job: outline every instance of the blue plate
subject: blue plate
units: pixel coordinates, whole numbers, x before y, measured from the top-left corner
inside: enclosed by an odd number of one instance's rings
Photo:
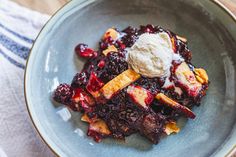
[[[94,156],[99,157],[146,157],[165,157],[169,156],[174,157],[207,157],[212,156],[221,157],[227,154],[233,147],[236,143],[236,107],[235,100],[236,96],[235,91],[236,33],[236,28],[235,17],[231,16],[229,12],[225,11],[217,2],[202,0],[190,0],[186,1],[180,0],[171,1],[155,0],[134,0],[130,1],[124,0],[76,0],[70,2],[54,15],[41,32],[33,46],[28,62],[25,77],[25,94],[29,113],[36,128],[41,136],[51,149],[58,155],[64,157],[71,157],[75,156],[86,157],[90,157]],[[143,138],[137,135],[130,136],[125,142],[120,142],[113,139],[107,139],[100,143],[96,143],[90,138],[86,136],[86,131],[87,125],[80,121],[80,117],[79,113],[70,113],[61,106],[57,104],[53,104],[50,98],[52,92],[60,82],[65,82],[70,83],[74,74],[82,68],[84,61],[77,58],[74,54],[73,50],[76,44],[81,42],[90,44],[89,46],[96,48],[99,40],[106,29],[113,26],[122,29],[129,25],[136,26],[149,23],[162,26],[188,39],[190,48],[193,54],[193,64],[204,67],[208,72],[211,83],[206,97],[204,98],[200,107],[195,107],[194,110],[197,116],[195,120],[185,120],[181,123],[182,127],[180,133],[162,139],[158,145],[153,145]],[[63,113],[67,113],[64,119],[69,118],[71,119],[65,122],[59,115]]]

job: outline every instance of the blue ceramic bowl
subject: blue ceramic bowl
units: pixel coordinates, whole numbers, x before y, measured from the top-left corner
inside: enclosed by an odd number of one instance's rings
[[[155,0],[76,0],[70,2],[54,15],[41,32],[33,46],[28,62],[25,77],[25,94],[29,113],[36,128],[41,136],[51,149],[58,155],[64,157],[71,157],[75,156],[86,157],[122,157],[145,157],[165,157],[169,156],[174,157],[207,157],[212,156],[221,157],[227,154],[233,147],[236,142],[236,116],[235,91],[236,33],[236,26],[235,17],[231,16],[229,12],[225,11],[217,2],[202,0],[190,0],[186,1],[180,0],[171,1]],[[86,136],[86,124],[80,122],[80,118],[78,113],[71,113],[72,118],[68,121],[63,121],[57,113],[62,107],[52,103],[50,97],[52,92],[60,82],[65,82],[70,83],[74,74],[82,68],[84,61],[78,59],[74,54],[73,50],[76,44],[81,42],[86,43],[95,48],[104,31],[111,26],[115,26],[121,29],[129,25],[137,26],[149,23],[162,26],[173,31],[182,36],[187,37],[190,49],[193,54],[193,64],[204,67],[208,72],[211,83],[209,90],[200,107],[195,107],[194,110],[197,116],[195,120],[185,120],[180,133],[162,139],[158,145],[153,145],[143,138],[137,135],[130,136],[126,142],[121,142],[111,139],[107,139],[100,143],[96,143],[90,138]]]

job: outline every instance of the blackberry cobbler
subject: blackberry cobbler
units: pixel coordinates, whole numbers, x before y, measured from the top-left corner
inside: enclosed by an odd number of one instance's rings
[[[79,44],[75,47],[75,51],[78,57],[88,59],[81,72],[77,73],[74,77],[71,84],[60,84],[54,92],[53,96],[54,100],[67,106],[71,109],[83,113],[81,120],[89,124],[87,135],[92,137],[95,141],[100,142],[102,138],[109,137],[113,137],[117,139],[123,139],[131,134],[138,133],[156,144],[162,136],[181,131],[176,122],[181,115],[191,119],[195,118],[195,114],[191,110],[192,106],[199,105],[201,99],[206,93],[209,84],[207,74],[205,70],[201,68],[196,68],[191,62],[192,55],[187,45],[187,39],[179,36],[168,30],[166,30],[159,26],[149,25],[136,28],[130,26],[121,31],[115,28],[111,28],[106,31],[99,44],[99,50],[90,49],[87,44]]]

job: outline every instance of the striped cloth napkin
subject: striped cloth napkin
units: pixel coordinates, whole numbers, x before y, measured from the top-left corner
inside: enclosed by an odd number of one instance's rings
[[[44,157],[53,156],[53,155],[46,145],[42,142],[34,129],[31,122],[25,105],[23,83],[24,85],[24,71],[27,57],[33,42],[42,27],[49,18],[48,14],[47,16],[20,6],[15,3],[8,0],[0,0],[0,86],[1,90],[0,99],[0,157]]]

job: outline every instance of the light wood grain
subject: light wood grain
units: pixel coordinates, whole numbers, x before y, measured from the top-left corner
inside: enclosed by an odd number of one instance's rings
[[[236,0],[219,0],[222,4],[226,6],[230,11],[236,15]]]
[[[55,12],[66,3],[71,0],[12,0],[24,6],[43,13],[52,14]],[[236,0],[218,0],[222,3],[229,8],[236,16]]]
[[[21,5],[29,8],[40,12],[43,13],[49,14],[51,15],[55,12],[66,3],[70,0],[11,0],[14,1]]]

